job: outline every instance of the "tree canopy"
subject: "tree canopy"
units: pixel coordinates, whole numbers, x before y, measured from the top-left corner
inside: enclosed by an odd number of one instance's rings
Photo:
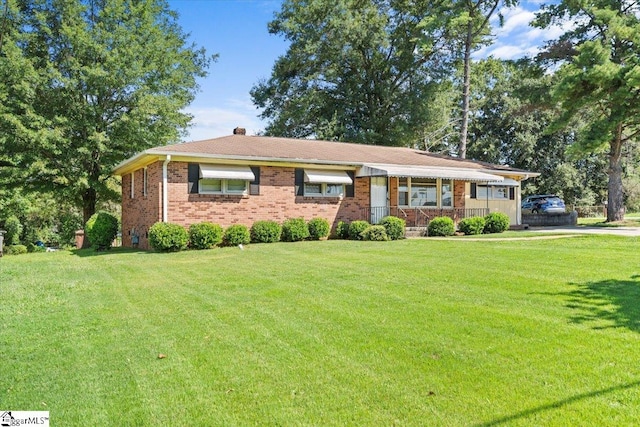
[[[287,52],[276,61],[270,78],[257,84],[251,92],[255,105],[264,109],[261,117],[269,120],[266,134],[293,137],[308,137],[386,145],[405,145],[418,141],[420,133],[429,121],[428,103],[436,96],[437,83],[447,75],[447,59],[438,55],[446,39],[444,34],[430,31],[427,41],[420,42],[425,31],[420,22],[437,2],[386,0],[285,0],[281,10],[269,25],[269,32],[283,36],[291,43]]]
[[[33,190],[52,191],[60,198],[74,201],[82,207],[85,220],[93,214],[98,200],[118,197],[115,186],[110,184],[112,167],[135,153],[152,146],[177,142],[189,123],[191,117],[181,110],[193,100],[198,87],[196,79],[204,76],[211,60],[202,49],[190,44],[178,24],[175,15],[164,0],[7,0],[9,9],[0,64],[0,147],[4,156],[13,163],[12,180]]]
[[[594,2],[578,2],[565,0],[556,5],[546,6],[538,16],[536,24],[542,28],[558,22],[568,29],[561,37],[549,45],[541,57],[555,66],[560,65],[555,74],[553,95],[559,106],[559,114],[553,128],[567,127],[578,117],[583,123],[573,150],[583,152],[608,152],[608,206],[607,221],[623,220],[624,212],[623,173],[623,157],[625,148],[635,140],[640,133],[640,6],[636,1],[618,0],[605,0]]]

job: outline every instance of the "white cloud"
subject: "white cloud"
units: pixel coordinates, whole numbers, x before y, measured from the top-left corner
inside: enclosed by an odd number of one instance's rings
[[[223,107],[214,106],[198,108],[199,107],[190,107],[184,110],[193,116],[192,125],[188,130],[189,135],[184,139],[187,141],[192,141],[215,138],[232,134],[233,129],[237,127],[244,127],[247,131],[247,135],[254,135],[263,130],[266,125],[257,117],[258,111],[249,101],[232,99],[227,101]]]

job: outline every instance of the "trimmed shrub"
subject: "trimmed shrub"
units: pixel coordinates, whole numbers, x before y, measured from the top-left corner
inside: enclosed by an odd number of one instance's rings
[[[390,240],[396,240],[401,239],[405,237],[405,230],[406,220],[393,216],[386,216],[380,220],[379,225],[381,225],[385,228],[386,234]]]
[[[180,225],[171,223],[158,222],[151,226],[148,233],[149,242],[152,248],[158,251],[167,252],[176,252],[186,249],[189,241],[189,236],[187,230]]]
[[[357,220],[352,222],[349,226],[349,238],[353,240],[363,240],[361,233],[367,229],[371,225],[367,221],[361,220]]]
[[[317,217],[310,220],[307,225],[310,237],[308,237],[312,240],[319,240],[328,236],[330,231],[330,226],[328,221],[323,218]]]
[[[86,235],[92,246],[97,250],[106,250],[111,248],[112,243],[116,237],[118,232],[118,219],[109,213],[104,211],[99,211],[90,217],[85,226]]]
[[[489,234],[497,233],[501,233],[505,231],[509,228],[510,221],[509,216],[505,214],[500,212],[495,212],[489,214],[484,217],[485,220],[484,233]]]
[[[455,234],[455,227],[453,219],[446,217],[435,217],[429,222],[428,227],[428,236],[451,236]]]
[[[223,229],[220,225],[209,222],[204,222],[193,224],[189,227],[189,247],[196,249],[211,249],[222,242]]]
[[[267,220],[262,221],[257,221],[251,226],[250,233],[251,241],[257,243],[274,243],[280,241],[282,233],[282,226],[275,221]]]
[[[249,244],[251,239],[250,238],[250,232],[247,226],[240,224],[236,224],[228,227],[224,233],[223,242],[225,246],[237,246],[243,244]]]
[[[363,240],[370,241],[388,241],[389,239],[387,234],[386,229],[383,225],[371,225],[361,233]]]
[[[465,218],[460,221],[458,225],[458,230],[467,235],[475,235],[482,234],[484,230],[485,225],[485,221],[484,217],[472,217],[468,218]]]
[[[46,252],[46,248],[43,246],[36,245],[32,243],[28,243],[26,246],[27,250],[27,252],[31,253]]]
[[[304,218],[292,218],[284,221],[282,227],[282,241],[292,242],[301,241],[307,239],[310,235],[308,226]]]
[[[25,245],[17,244],[15,245],[8,245],[4,247],[4,254],[11,255],[19,255],[28,253],[27,247]]]
[[[349,223],[343,221],[339,221],[336,227],[335,234],[337,238],[342,239],[348,239],[349,237]]]

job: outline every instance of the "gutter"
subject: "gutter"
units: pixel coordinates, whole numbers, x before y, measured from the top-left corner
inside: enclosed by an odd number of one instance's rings
[[[168,154],[165,159],[163,163],[162,170],[163,174],[162,197],[162,205],[163,209],[162,216],[162,221],[166,223],[168,222],[168,164],[171,160],[171,156],[172,155]]]

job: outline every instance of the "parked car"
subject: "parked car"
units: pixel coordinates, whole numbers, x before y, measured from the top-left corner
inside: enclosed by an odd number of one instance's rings
[[[564,201],[556,195],[550,194],[545,195],[533,195],[525,197],[521,203],[522,213],[530,213],[534,214],[543,213],[547,214],[554,213],[563,213],[567,210]]]

